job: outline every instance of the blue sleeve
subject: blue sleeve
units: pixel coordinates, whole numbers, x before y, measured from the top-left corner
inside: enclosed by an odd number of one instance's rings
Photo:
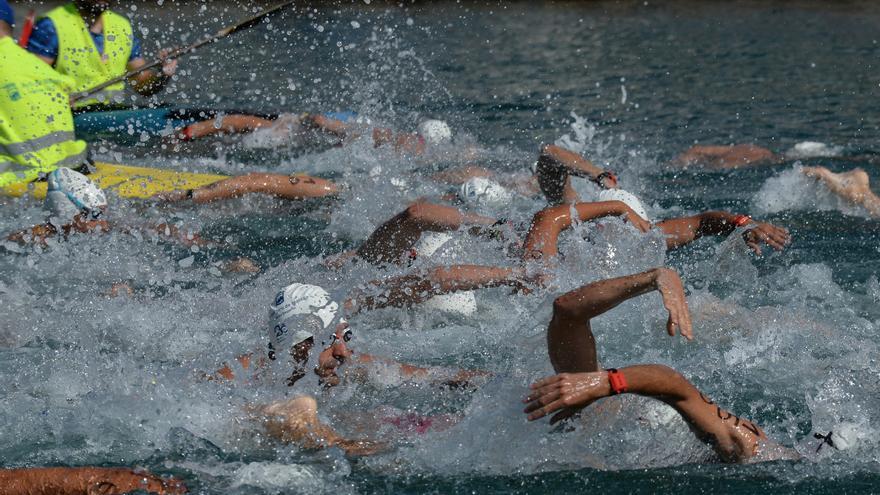
[[[42,18],[36,22],[27,46],[27,50],[32,53],[42,56],[54,59],[58,57],[58,45],[59,47],[57,32],[54,25],[50,19],[46,18]]]
[[[135,59],[142,58],[142,53],[140,40],[137,36],[133,34],[132,39],[132,45],[131,54],[128,61],[131,61]]]

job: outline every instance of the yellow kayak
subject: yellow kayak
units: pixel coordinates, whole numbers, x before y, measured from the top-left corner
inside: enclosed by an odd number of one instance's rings
[[[158,193],[197,188],[215,183],[229,177],[224,175],[181,172],[168,169],[164,169],[95,162],[96,171],[88,176],[96,185],[107,191],[113,191],[121,197],[128,198],[148,198]],[[44,199],[46,195],[47,183],[43,181],[31,183],[17,183],[2,188],[3,194],[18,197],[27,194],[31,194],[38,199]]]

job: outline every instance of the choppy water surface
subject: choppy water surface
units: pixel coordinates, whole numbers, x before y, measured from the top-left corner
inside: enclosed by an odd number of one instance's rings
[[[692,143],[753,142],[781,152],[804,140],[836,146],[835,157],[803,160],[841,170],[862,166],[878,181],[873,152],[878,131],[877,10],[871,3],[820,4],[700,3],[437,4],[406,8],[373,3],[302,10],[182,61],[183,72],[165,102],[278,111],[353,109],[372,120],[406,130],[427,116],[449,120],[468,153],[444,148],[412,162],[362,143],[310,154],[287,146],[261,146],[258,138],[219,141],[175,152],[161,149],[160,139],[137,135],[94,145],[102,158],[235,173],[253,170],[306,171],[349,184],[341,200],[293,205],[252,197],[212,207],[155,208],[114,198],[111,218],[130,224],[168,219],[198,229],[224,246],[196,252],[143,235],[76,236],[42,250],[7,248],[0,257],[0,465],[9,466],[60,464],[138,465],[183,477],[196,493],[378,492],[693,492],[877,492],[880,415],[878,222],[832,197],[796,172],[800,163],[726,172],[671,169],[665,162]],[[340,418],[350,410],[370,411],[386,405],[422,414],[459,413],[464,419],[449,431],[405,439],[389,454],[353,462],[334,450],[316,453],[260,440],[260,429],[246,420],[245,406],[302,392],[319,394],[313,381],[293,387],[205,382],[200,374],[245,351],[264,348],[265,310],[277,289],[296,280],[322,284],[341,295],[355,284],[396,273],[362,265],[331,273],[321,263],[324,256],[358,244],[384,219],[420,196],[437,198],[450,189],[426,178],[431,170],[475,160],[506,172],[526,172],[541,142],[559,141],[620,172],[623,182],[646,198],[657,218],[717,208],[746,213],[789,227],[795,239],[789,250],[755,259],[739,240],[705,240],[667,256],[652,236],[640,237],[612,221],[600,234],[568,235],[556,289],[513,298],[504,290],[480,291],[478,316],[466,320],[421,310],[379,312],[355,317],[353,348],[422,364],[482,368],[496,375],[476,390],[430,389],[381,374],[366,384],[348,384],[318,397],[323,415],[345,432],[356,429]],[[807,460],[743,466],[720,466],[680,421],[645,399],[625,398],[618,418],[587,418],[574,432],[552,433],[546,424],[525,424],[519,400],[530,380],[550,373],[542,334],[555,293],[601,278],[632,273],[666,261],[680,270],[687,285],[698,340],[687,344],[664,336],[662,308],[654,295],[626,303],[593,323],[604,365],[660,362],[677,368],[719,402],[761,424],[771,437],[799,450]],[[216,3],[166,4],[131,7],[148,47],[179,43],[243,15],[243,7]],[[416,267],[454,262],[511,265],[495,244],[464,237]],[[40,205],[30,200],[3,200],[0,227],[6,232],[42,221]],[[845,423],[859,432],[853,449],[816,454],[812,431],[826,432]],[[224,275],[219,265],[244,254],[264,266],[259,275]],[[520,197],[503,214],[523,224],[542,206],[538,200]],[[108,298],[110,285],[126,280],[135,288],[132,297]]]

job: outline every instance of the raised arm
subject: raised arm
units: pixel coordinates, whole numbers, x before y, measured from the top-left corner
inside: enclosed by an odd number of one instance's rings
[[[753,423],[721,408],[673,369],[660,365],[637,365],[617,370],[624,378],[626,388],[620,391],[654,398],[662,401],[675,408],[701,440],[711,445],[723,460],[730,462],[743,461],[755,455],[760,442],[768,440],[763,430]],[[551,423],[567,417],[569,411],[583,408],[597,400],[614,394],[607,371],[596,371],[585,373],[564,373],[549,377],[532,384],[529,396],[523,401],[527,403],[525,410],[530,422],[555,412]]]
[[[750,229],[742,235],[748,245],[756,254],[761,255],[760,243],[764,242],[777,250],[782,250],[790,241],[790,234],[786,229],[768,223],[756,222],[747,216],[718,211],[710,211],[693,216],[670,219],[659,222],[655,225],[661,229],[666,236],[668,249],[680,247],[707,235],[727,236],[738,227],[748,225]]]
[[[692,326],[682,284],[676,272],[666,268],[656,268],[641,273],[592,283],[562,295],[554,301],[553,314],[547,332],[548,350],[551,362],[557,372],[590,372],[598,370],[595,342],[590,325],[590,319],[612,309],[625,300],[656,290],[662,295],[664,305],[668,312],[667,331],[673,337],[677,329],[686,339],[692,339]]]
[[[536,166],[536,174],[539,185],[549,204],[553,205],[576,202],[579,198],[577,194],[571,185],[570,176],[585,177],[595,181],[601,181],[600,187],[613,188],[617,187],[617,181],[613,174],[605,174],[603,169],[596,166],[591,162],[578,154],[564,148],[554,145],[544,145],[541,150]]]
[[[405,307],[423,302],[437,295],[453,292],[493,287],[506,286],[522,289],[529,284],[538,283],[540,276],[527,274],[524,268],[517,267],[513,268],[472,265],[453,265],[453,266],[433,268],[422,274],[414,274],[374,281],[367,284],[367,290],[356,290],[345,304],[348,311],[352,313],[387,307]]]
[[[289,400],[276,402],[259,408],[255,411],[262,416],[267,433],[281,441],[295,443],[307,449],[319,449],[331,447],[337,447],[344,450],[348,455],[371,455],[386,449],[386,445],[382,442],[365,439],[352,439],[346,438],[337,432],[331,427],[321,422],[317,415],[317,403],[313,397],[307,396],[301,396]]]
[[[548,260],[558,255],[558,240],[560,233],[571,227],[574,222],[572,211],[573,209],[578,221],[583,222],[607,216],[622,216],[642,232],[646,232],[651,228],[650,223],[643,219],[624,203],[619,201],[604,201],[604,202],[565,204],[546,208],[535,214],[524,244],[524,258]]]
[[[112,495],[141,491],[160,494],[181,494],[186,492],[186,487],[179,481],[173,478],[161,478],[145,471],[137,471],[126,468],[69,467],[0,469],[0,493],[5,495],[83,495],[96,493]]]

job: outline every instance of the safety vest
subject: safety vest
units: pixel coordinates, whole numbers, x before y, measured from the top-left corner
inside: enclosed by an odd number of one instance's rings
[[[20,182],[32,182],[42,173],[50,172],[61,166],[76,167],[86,162],[86,143],[75,139],[73,118],[69,103],[69,92],[75,81],[58,73],[40,59],[19,47],[11,37],[0,38],[0,187]]]
[[[74,92],[84,91],[126,73],[127,67],[133,44],[133,32],[130,22],[124,17],[106,10],[100,15],[103,23],[104,45],[103,56],[97,49],[86,23],[72,2],[52,10],[46,15],[54,24],[58,37],[58,55],[55,61],[55,69],[62,74],[68,75],[74,78],[76,82]],[[77,101],[75,107],[120,101],[125,87],[125,82],[120,82],[105,89],[88,99]]]

